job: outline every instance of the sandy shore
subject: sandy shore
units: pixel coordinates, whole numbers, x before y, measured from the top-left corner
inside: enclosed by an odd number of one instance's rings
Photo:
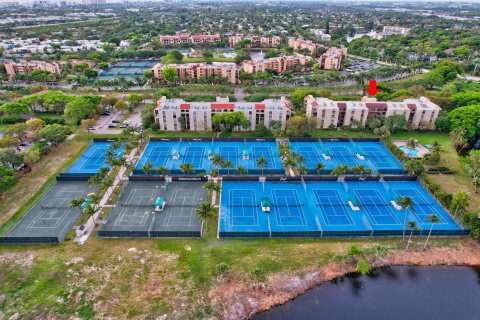
[[[222,319],[229,320],[246,319],[257,313],[267,310],[275,305],[282,304],[311,288],[323,283],[356,271],[354,261],[343,261],[338,263],[331,263],[319,268],[311,268],[291,273],[283,273],[270,276],[265,283],[255,284],[237,280],[232,277],[215,285],[209,294],[213,304],[222,310]],[[369,255],[368,259],[372,267],[376,268],[385,266],[402,265],[429,266],[433,265],[470,266],[480,266],[480,245],[469,238],[461,244],[455,247],[440,247],[412,250],[395,250],[388,252],[384,257]]]

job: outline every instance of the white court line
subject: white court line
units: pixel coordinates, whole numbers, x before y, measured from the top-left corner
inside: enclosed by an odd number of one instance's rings
[[[193,226],[192,221],[195,208],[192,207],[188,208],[181,205],[179,215],[174,215],[175,211],[172,207],[168,212],[167,218],[164,221],[164,226],[178,227],[185,226]],[[197,197],[197,190],[193,190],[194,192],[193,197],[188,197],[183,195],[178,198],[178,192],[185,192],[185,190],[180,190],[176,189],[171,199],[171,203],[177,205],[179,204],[177,199],[182,199],[182,205],[185,205],[186,200],[193,200],[194,203],[198,202]],[[170,223],[172,218],[189,218],[188,224],[174,224]],[[187,210],[188,215],[183,215],[184,210]],[[192,190],[187,190],[190,191]],[[168,202],[167,205],[168,207]]]
[[[327,214],[326,209],[319,202],[319,206],[324,217],[327,223],[327,225],[332,226],[344,226],[355,225],[355,224],[350,214],[345,207],[341,204],[337,207],[341,207],[342,210],[344,214],[337,214],[336,210],[333,210],[334,214],[333,216],[346,216],[349,222],[348,224],[335,224],[331,223],[329,217],[333,215],[331,215]],[[315,195],[318,199],[316,200],[319,200],[319,198],[327,198],[332,208],[333,208],[333,203],[332,203],[330,198],[335,197],[339,200],[342,201],[342,200],[337,190],[330,190],[328,191],[333,191],[335,192],[334,196],[320,196],[315,192],[318,191],[323,191],[325,190],[315,189],[317,190],[313,190],[313,191]]]
[[[299,226],[306,226],[306,219],[303,212],[303,208],[300,206],[299,199],[298,195],[295,189],[272,189],[272,194],[276,204],[280,203],[279,202],[278,199],[282,197],[286,199],[288,197],[284,196],[277,196],[277,191],[293,191],[294,197],[292,196],[288,196],[294,198],[296,203],[296,207],[299,209],[299,213],[298,217],[299,217],[302,223],[301,225],[297,224],[283,224],[282,217],[288,218],[289,216],[293,217],[295,217],[291,215],[283,216],[280,214],[280,208],[282,207],[279,207],[274,204],[274,208],[276,215],[275,215],[277,219],[277,225],[282,226],[290,227]],[[290,208],[287,201],[286,206],[290,214]]]
[[[231,226],[242,227],[254,227],[259,226],[258,212],[256,206],[247,207],[243,206],[244,198],[253,199],[254,206],[257,203],[255,194],[252,189],[231,189],[229,192],[229,204],[230,208],[229,211],[230,221]],[[242,198],[242,206],[239,208],[242,208],[242,216],[235,216],[236,210],[237,207],[233,205],[232,198]],[[253,224],[235,224],[234,218],[253,218]],[[233,191],[246,191],[250,192],[250,197],[246,197],[232,196]],[[245,208],[251,208],[251,215],[245,215]]]
[[[152,205],[152,209],[144,207],[124,207],[122,208],[113,225],[119,227],[136,227],[145,226],[148,220],[149,215],[153,208],[153,202]],[[154,198],[158,189],[135,189],[128,195],[127,199],[126,204],[142,204],[144,198]],[[123,223],[124,220],[133,219],[137,217],[139,224],[131,224]],[[140,193],[141,195],[137,197],[137,193]],[[133,201],[134,198],[137,198],[137,201]],[[134,209],[132,213],[132,209]],[[140,215],[137,213],[141,213]]]
[[[426,217],[431,214],[434,213],[441,218],[441,222],[437,223],[437,225],[445,225],[449,224],[443,216],[434,210],[433,205],[429,204],[426,198],[418,192],[418,190],[411,188],[407,188],[409,189],[393,189],[397,195],[402,196],[398,191],[400,190],[413,191],[415,192],[415,196],[409,196],[412,197],[414,201],[414,207],[415,205],[415,200],[414,198],[417,197],[421,199],[424,203],[427,203],[427,205],[417,205],[417,208],[413,213],[414,217],[415,216],[419,223],[424,224],[430,225],[431,223],[427,221]],[[423,208],[426,206],[431,209],[430,213],[426,213],[428,212]],[[419,213],[418,208],[422,208],[423,212]],[[421,219],[419,218],[424,216],[425,220]]]
[[[375,196],[369,196],[363,197],[358,194],[358,190],[354,190],[357,197],[361,203],[366,209],[371,219],[375,225],[382,226],[395,226],[402,225],[398,219],[392,211],[388,204],[383,201],[383,197],[379,194],[377,190],[371,189],[362,189],[362,190],[371,192]],[[372,204],[378,210],[378,214],[374,214],[371,210],[372,205],[366,205],[364,198],[370,199],[377,196],[381,200],[384,205],[380,207],[376,204]],[[395,224],[383,223],[377,223],[376,217],[386,217],[388,216],[393,217],[393,220],[397,222]],[[381,210],[380,211],[381,207],[385,207],[388,214]],[[374,203],[374,201],[371,202]]]

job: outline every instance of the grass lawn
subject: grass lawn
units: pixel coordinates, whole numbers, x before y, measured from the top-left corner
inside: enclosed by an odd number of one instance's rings
[[[218,54],[214,54],[213,58],[207,61],[205,58],[201,57],[196,58],[188,57],[184,57],[182,61],[184,63],[191,63],[210,62],[235,62],[235,59],[233,58],[220,57]]]
[[[156,131],[152,133],[152,137],[167,138],[173,138],[177,137],[182,138],[211,138],[215,136],[215,132],[209,131],[204,131],[196,132],[192,131],[178,132],[164,132]]]
[[[377,138],[379,137],[369,132],[356,132],[344,130],[338,130],[334,131],[328,130],[315,130],[312,135],[313,137],[324,138],[336,138],[340,137],[355,138]]]
[[[5,124],[1,123],[0,126],[0,131],[2,131],[9,127],[11,125],[9,124]]]

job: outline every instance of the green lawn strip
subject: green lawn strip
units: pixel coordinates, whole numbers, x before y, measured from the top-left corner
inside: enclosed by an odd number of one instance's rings
[[[232,58],[221,57],[215,54],[213,58],[208,60],[202,57],[184,57],[182,61],[184,63],[193,63],[212,62],[235,62],[235,60],[236,59]]]
[[[194,131],[174,132],[167,132],[153,131],[151,137],[168,138],[201,138],[199,137],[208,138],[213,138],[215,135],[215,133],[211,131],[197,131],[199,132]]]
[[[312,137],[325,138],[337,138],[341,137],[356,138],[377,138],[379,137],[370,132],[365,131],[361,132],[360,131],[356,132],[355,131],[339,130],[333,130],[335,131],[324,129],[326,130],[316,130],[312,133]]]
[[[56,177],[59,173],[63,172],[68,168],[86,151],[90,144],[83,147],[71,158],[60,167],[42,186],[35,194],[35,195],[25,202],[20,208],[0,229],[0,237],[5,236],[11,229],[28,211],[43,195],[47,191],[56,183]]]

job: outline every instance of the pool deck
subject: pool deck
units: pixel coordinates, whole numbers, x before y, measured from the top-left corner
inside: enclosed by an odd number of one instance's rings
[[[403,147],[407,148],[406,143],[408,142],[405,140],[398,140],[393,142],[395,145],[404,151],[405,156],[412,158],[423,158],[423,156],[430,153],[430,150],[428,149],[424,146],[420,144],[419,143],[416,149],[419,152],[415,155],[413,155],[407,152],[401,148],[399,147]]]

